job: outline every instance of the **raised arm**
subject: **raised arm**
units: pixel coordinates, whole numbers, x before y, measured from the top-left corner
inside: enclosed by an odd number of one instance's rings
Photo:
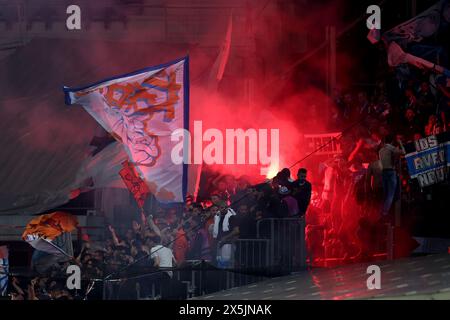
[[[161,236],[161,231],[158,226],[154,223],[152,214],[147,217],[148,224],[152,231],[158,235],[160,238]]]
[[[358,153],[361,148],[364,144],[364,140],[360,138],[357,143],[355,147],[351,153],[348,157],[348,161],[352,161]]]
[[[17,282],[17,278],[14,277],[12,280],[12,285],[14,289],[15,289],[17,293],[23,296],[24,294],[24,292],[20,287]]]
[[[39,300],[36,295],[35,292],[35,285],[37,281],[37,279],[35,278],[33,279],[32,279],[30,284],[28,286],[28,300]]]
[[[116,233],[114,228],[110,225],[108,227],[111,233],[113,240],[115,246],[119,246],[123,245],[123,242],[120,241]]]
[[[147,217],[145,216],[145,212],[142,208],[141,211],[141,222],[143,226],[146,226],[147,224]]]
[[[399,152],[397,152],[401,155],[407,154],[406,153],[406,152],[401,140],[399,139],[397,140],[399,144]]]
[[[74,257],[74,262],[78,265],[80,265],[81,261],[81,258],[83,254],[86,249],[86,243],[83,243],[81,250],[79,254],[75,259]]]

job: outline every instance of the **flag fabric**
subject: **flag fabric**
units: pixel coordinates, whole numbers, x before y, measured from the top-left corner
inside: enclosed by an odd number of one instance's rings
[[[146,199],[150,193],[150,191],[148,187],[142,179],[138,175],[135,170],[133,165],[126,160],[123,164],[123,169],[119,173],[128,189],[133,195],[140,208],[143,208]]]
[[[225,39],[220,52],[218,62],[218,68],[217,72],[216,79],[220,81],[223,77],[223,76],[227,62],[229,57],[231,44],[232,26],[232,15],[230,15]]]
[[[450,132],[443,132],[443,133],[426,137],[407,144],[405,146],[406,153],[405,157],[408,169],[411,179],[417,179],[420,187],[426,187],[438,183],[445,182],[448,178],[448,172],[450,165]]]
[[[380,30],[375,28],[370,30],[367,36],[368,40],[373,44],[374,44],[378,43],[381,37]]]
[[[388,64],[391,66],[397,66],[401,64],[407,63],[416,67],[420,69],[426,69],[433,70],[438,73],[444,74],[446,77],[450,77],[450,70],[419,57],[410,54],[403,51],[399,45],[395,42],[391,42],[388,46]]]
[[[9,265],[9,257],[8,248],[5,246],[0,246],[0,296],[6,296],[7,292],[8,285]]]
[[[219,53],[211,70],[210,74],[209,85],[210,89],[216,87],[223,77],[226,65],[228,61],[231,46],[232,28],[232,14],[230,14],[226,34],[220,49]]]
[[[73,252],[70,233],[78,227],[78,221],[76,217],[66,212],[57,211],[53,213],[41,215],[33,219],[28,223],[22,236],[22,239],[32,246],[34,249],[58,256],[65,256],[70,257]]]
[[[61,248],[55,244],[50,240],[34,234],[32,236],[31,234],[26,236],[25,241],[26,241],[35,249],[39,251],[46,252],[46,253],[61,257],[70,257],[71,259],[71,256]]]
[[[71,232],[78,226],[78,222],[76,217],[68,213],[58,211],[53,213],[41,215],[33,219],[28,223],[22,236],[23,239],[27,241],[29,234],[34,240],[35,236],[42,237],[46,239],[53,240],[65,232]]]
[[[189,91],[189,58],[185,57],[163,65],[148,68],[124,75],[105,80],[92,85],[78,88],[72,88],[64,87],[67,104],[81,104],[85,110],[101,124],[103,128],[122,144],[131,162],[140,176],[158,200],[162,202],[183,202],[186,193],[187,177],[187,164],[174,164],[171,158],[171,151],[180,141],[171,141],[171,133],[177,129],[188,129]]]
[[[442,26],[450,23],[450,4],[449,0],[441,0],[431,7],[413,18],[383,33],[382,38],[386,46],[388,55],[388,62],[390,66],[398,66],[401,64],[409,64],[422,69],[428,69],[438,73],[443,73],[447,78],[450,74],[449,70],[425,59],[423,48],[417,45],[425,39],[429,38],[439,33]],[[378,37],[372,29],[368,34],[368,38],[373,44],[378,41]],[[426,46],[427,51],[436,52],[441,52],[439,46]],[[402,51],[407,50],[413,53],[412,54]]]
[[[118,172],[123,168],[122,163],[128,160],[128,156],[123,146],[120,142],[115,141],[105,147],[99,152],[85,160],[77,176],[77,180],[84,189],[105,188],[121,188],[125,189],[126,187]],[[84,186],[83,181],[88,181],[92,181],[92,185]]]
[[[6,258],[7,260],[8,256],[8,250],[7,246],[0,246],[0,259],[4,259]]]
[[[422,13],[411,19],[389,30],[383,34],[383,39],[388,43],[394,41],[403,47],[413,42],[421,42],[424,38],[428,38],[434,35],[439,29],[444,22],[444,19],[448,24],[450,21],[450,4],[448,0],[441,0]]]

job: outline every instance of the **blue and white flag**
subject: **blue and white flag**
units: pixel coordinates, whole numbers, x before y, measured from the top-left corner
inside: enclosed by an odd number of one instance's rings
[[[406,145],[405,148],[407,153],[405,157],[407,164],[410,177],[417,179],[421,187],[425,187],[445,181],[448,179],[448,169],[450,166],[450,132],[445,132],[438,135],[432,135],[415,141]]]
[[[56,255],[56,256],[72,258],[72,256],[70,255],[59,246],[49,239],[47,239],[37,235],[27,235],[25,239],[33,248],[39,251],[45,252],[49,254]]]
[[[103,127],[107,131],[122,144],[130,160],[157,199],[162,202],[183,202],[186,193],[187,181],[187,164],[175,164],[170,157],[173,149],[179,142],[171,141],[171,134],[178,129],[188,129],[189,91],[189,72],[188,56],[163,65],[148,68],[124,75],[105,80],[91,85],[78,88],[72,88],[64,87],[67,104],[81,104],[89,114],[97,120]]]
[[[8,285],[9,267],[9,263],[8,248],[5,246],[0,246],[0,296],[6,296],[7,292]]]
[[[409,44],[413,42],[421,42],[424,38],[428,38],[434,35],[445,22],[450,24],[450,4],[448,0],[441,0],[425,11],[411,19],[389,30],[383,34],[383,39],[389,43],[394,41],[404,48]]]

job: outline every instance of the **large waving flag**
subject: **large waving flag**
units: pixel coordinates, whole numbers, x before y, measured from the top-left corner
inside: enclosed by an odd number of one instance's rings
[[[67,104],[81,104],[89,114],[95,118],[105,129],[123,145],[131,162],[156,198],[162,202],[183,202],[186,193],[187,179],[187,164],[174,164],[171,158],[171,151],[178,142],[171,141],[171,133],[177,129],[188,129],[189,91],[189,69],[188,56],[163,65],[144,69],[128,74],[105,80],[95,84],[79,88],[72,88],[64,87]]]
[[[27,235],[25,239],[33,248],[39,251],[46,252],[46,253],[61,257],[65,257],[72,258],[72,256],[53,242],[53,241],[47,239],[33,234],[34,235]]]
[[[450,70],[426,60],[416,56],[410,54],[403,51],[399,45],[395,42],[391,42],[388,47],[388,64],[391,66],[397,66],[404,63],[407,63],[416,67],[420,69],[427,69],[432,70],[438,73],[444,74],[446,77],[450,77]]]
[[[38,216],[30,221],[25,228],[22,238],[37,250],[46,252],[53,255],[70,257],[73,252],[71,241],[70,233],[76,229],[78,225],[77,217],[65,212],[58,211],[53,213]]]
[[[385,32],[382,36],[387,49],[388,57],[388,62],[390,66],[397,66],[405,64],[409,64],[421,69],[428,69],[438,73],[441,73],[448,77],[450,76],[450,70],[438,65],[433,62],[428,60],[424,53],[428,51],[428,55],[436,53],[441,50],[438,45],[433,46],[427,45],[425,52],[418,50],[421,47],[417,44],[424,40],[436,35],[450,22],[450,0],[441,0],[423,12],[411,19]],[[378,42],[378,35],[376,30],[370,30],[368,38],[373,44]],[[410,51],[411,53],[405,52],[404,50]]]
[[[76,229],[78,225],[77,217],[65,212],[57,211],[52,213],[41,215],[34,218],[28,223],[22,236],[24,240],[30,235],[37,235],[38,237],[42,237],[46,239],[53,240],[65,232],[71,232]]]
[[[428,38],[434,35],[439,29],[443,25],[450,22],[450,4],[448,0],[441,0],[422,13],[411,19],[389,30],[383,34],[384,40],[388,42],[394,41],[404,48],[408,44],[414,42],[421,42],[424,38]]]

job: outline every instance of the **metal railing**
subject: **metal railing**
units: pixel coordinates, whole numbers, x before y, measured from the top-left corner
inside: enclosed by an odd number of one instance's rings
[[[133,299],[186,299],[232,288],[247,285],[263,280],[280,272],[287,273],[306,267],[305,230],[305,223],[304,218],[287,218],[283,219],[263,219],[257,222],[257,239],[239,239],[232,242],[232,263],[225,268],[218,268],[215,261],[191,260],[179,267],[162,270],[154,270],[150,261],[143,261],[142,265],[131,268],[125,272],[119,272],[115,278],[92,278],[88,276],[84,278],[81,292],[89,291],[85,298],[89,300],[94,299],[114,300]],[[106,264],[102,274],[108,274],[112,271],[105,270],[114,266]],[[167,276],[167,272],[172,273],[171,277]]]
[[[97,287],[97,292],[102,291],[102,300],[133,300],[138,299],[145,300],[149,299],[154,300],[162,299],[167,300],[176,300],[192,298],[253,283],[266,279],[262,274],[254,274],[248,270],[232,269],[220,269],[205,261],[189,261],[190,265],[186,267],[165,269],[138,275],[105,280],[97,279],[93,287]],[[91,295],[88,299],[96,299],[96,297]],[[167,275],[168,272],[172,272],[172,276]]]
[[[267,239],[269,242],[269,253],[268,257],[270,266],[279,270],[285,273],[289,273],[293,271],[299,271],[307,267],[306,260],[307,255],[306,253],[305,230],[305,220],[303,216],[299,218],[285,218],[279,219],[273,218],[263,219],[257,222],[257,239]]]
[[[257,239],[239,239],[232,242],[232,262],[225,268],[218,268],[212,263],[201,261],[187,261],[189,266],[182,268],[176,268],[144,274],[132,277],[117,279],[112,279],[105,281],[105,292],[104,299],[173,299],[190,298],[249,284],[263,280],[275,274],[288,273],[306,268],[305,223],[304,218],[286,218],[284,219],[263,219],[257,222]],[[170,278],[163,274],[170,270],[174,275]]]
[[[270,241],[266,239],[240,239],[235,242],[236,249],[235,254],[235,259],[234,268],[242,270],[258,270],[266,268],[270,265],[270,259],[269,255]]]
[[[247,285],[267,275],[267,269],[270,269],[270,255],[269,251],[270,247],[270,241],[266,239],[238,239],[232,243],[233,256],[232,263],[228,268],[224,268],[225,272],[225,288],[228,289],[233,287]]]
[[[124,299],[186,299],[253,283],[265,279],[270,268],[270,255],[269,251],[271,241],[267,239],[238,239],[232,243],[233,256],[232,263],[226,268],[219,268],[215,266],[215,262],[196,260],[187,260],[184,267],[165,269],[127,277],[123,275],[119,278],[105,280],[103,299],[109,300]],[[167,276],[167,272],[172,272],[172,277]]]

